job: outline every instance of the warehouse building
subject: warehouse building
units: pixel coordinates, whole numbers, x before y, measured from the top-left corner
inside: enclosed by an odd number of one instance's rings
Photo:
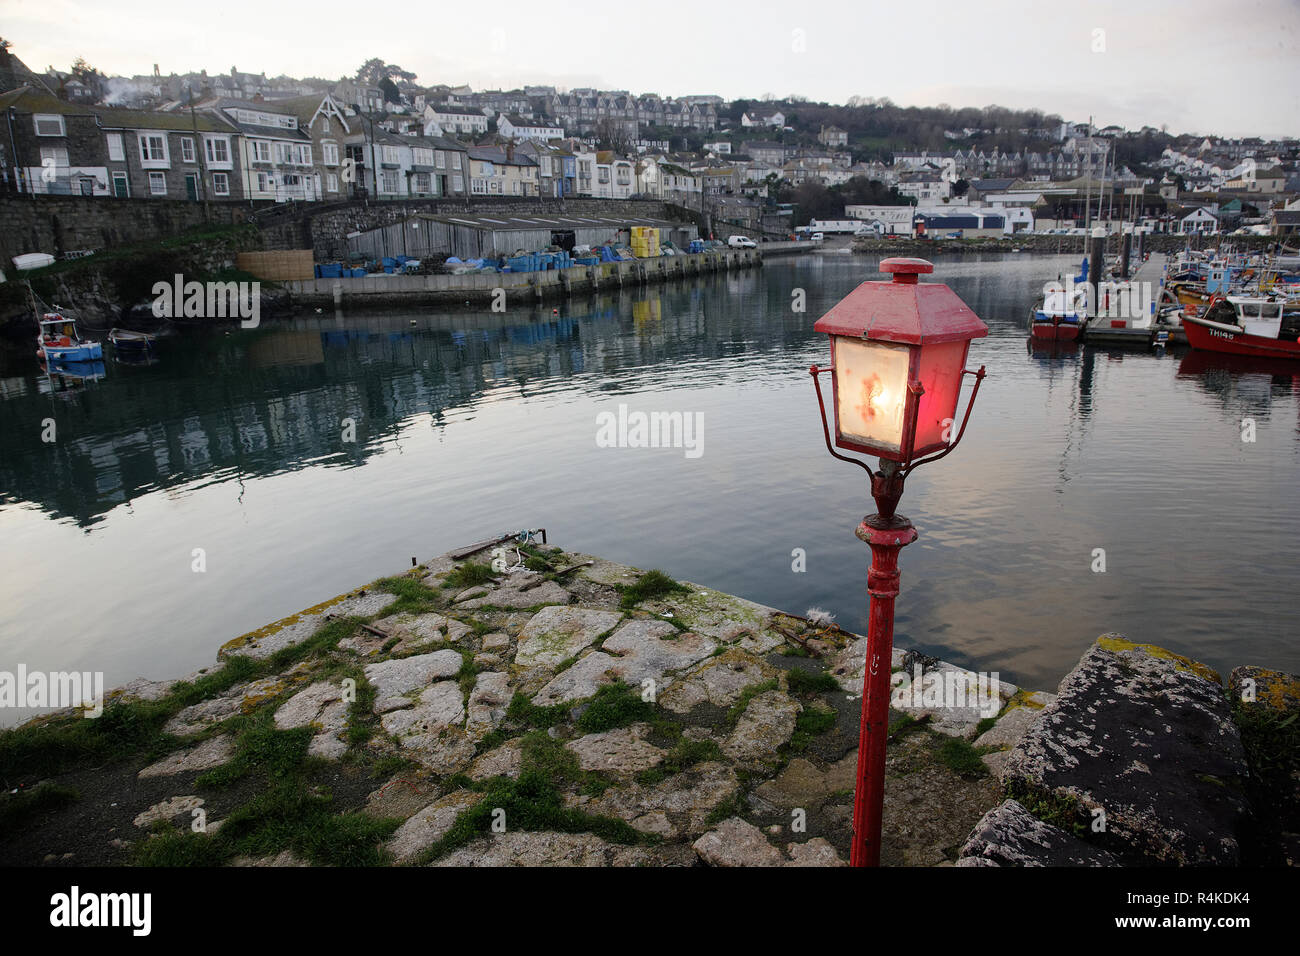
[[[511,255],[519,251],[532,252],[556,246],[567,251],[577,246],[598,246],[610,244],[629,244],[632,226],[646,226],[660,229],[660,242],[671,240],[680,250],[699,235],[697,226],[645,217],[556,215],[420,214],[386,227],[348,236],[348,252],[371,258],[403,255],[415,258],[453,256],[464,259]]]

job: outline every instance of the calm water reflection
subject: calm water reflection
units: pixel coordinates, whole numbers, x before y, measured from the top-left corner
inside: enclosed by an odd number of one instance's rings
[[[861,472],[826,455],[807,366],[828,356],[811,323],[874,268],[874,260],[824,254],[737,274],[515,314],[457,313],[305,318],[229,335],[190,333],[165,341],[160,364],[140,369],[110,365],[107,379],[76,393],[50,394],[26,357],[0,358],[0,668],[105,670],[110,686],[139,675],[170,677],[209,663],[223,640],[420,559],[506,529],[545,525],[558,542],[799,612],[820,605],[851,629],[864,629],[866,548],[851,532],[870,505]],[[1015,257],[940,261],[937,271],[992,327],[971,355],[990,370],[961,450],[914,475],[902,506],[922,535],[904,554],[897,641],[1034,686],[1052,688],[1096,634],[1113,628],[1224,667],[1247,662],[1300,670],[1294,623],[1300,369],[1225,366],[1198,354],[1161,356],[1084,348],[1058,355],[1027,350],[1022,322],[1032,293],[1074,260]],[[673,449],[597,449],[595,415],[622,403],[634,410],[704,412],[704,456],[694,460]],[[807,313],[790,312],[793,288],[808,290]],[[807,550],[807,574],[791,573],[792,549]],[[57,420],[58,442],[41,442],[41,420]],[[192,549],[206,549],[207,573],[191,572]],[[1090,572],[1094,548],[1106,549],[1106,574]],[[1244,417],[1256,420],[1257,441],[1240,440]],[[355,420],[357,442],[342,442],[343,419]]]

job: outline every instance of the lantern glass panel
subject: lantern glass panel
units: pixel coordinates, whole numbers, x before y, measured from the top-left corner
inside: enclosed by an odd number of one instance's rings
[[[875,446],[898,452],[902,446],[911,348],[907,346],[836,336],[835,341],[834,360],[838,431],[841,437],[858,444]]]
[[[968,340],[927,345],[921,349],[918,376],[924,391],[918,404],[917,423],[912,455],[918,456],[946,447],[956,435],[955,416],[969,344]]]

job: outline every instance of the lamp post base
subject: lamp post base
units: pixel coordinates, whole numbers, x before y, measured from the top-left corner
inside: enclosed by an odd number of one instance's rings
[[[872,548],[872,562],[868,575],[870,610],[853,821],[853,840],[851,848],[851,867],[879,866],[886,748],[891,685],[894,603],[899,591],[898,555],[901,548],[917,539],[917,531],[906,517],[893,514],[878,514],[865,517],[855,534]]]

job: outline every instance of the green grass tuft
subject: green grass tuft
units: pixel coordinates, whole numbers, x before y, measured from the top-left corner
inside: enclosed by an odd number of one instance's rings
[[[840,691],[841,687],[834,677],[830,673],[809,671],[798,668],[793,668],[787,672],[787,683],[790,692],[796,694],[808,694]]]
[[[622,593],[620,605],[625,610],[631,609],[641,602],[658,598],[674,593],[689,593],[689,588],[681,584],[658,569],[646,572],[633,584],[619,587]]]

